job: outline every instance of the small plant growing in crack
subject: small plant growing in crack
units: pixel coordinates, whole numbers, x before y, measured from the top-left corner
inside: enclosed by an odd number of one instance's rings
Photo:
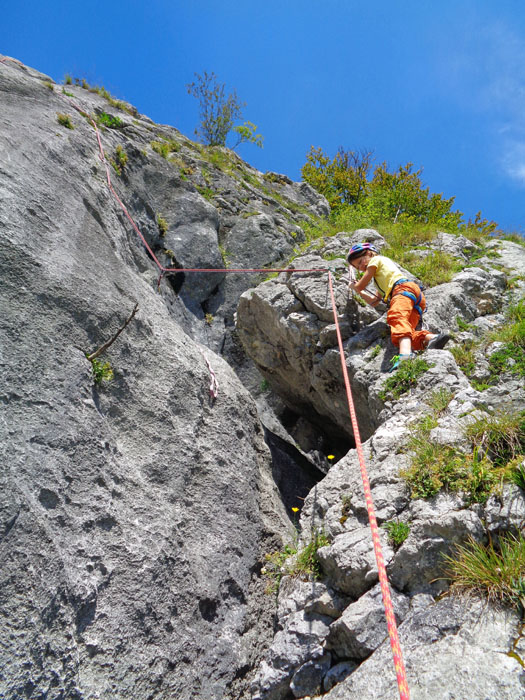
[[[165,237],[169,227],[167,220],[159,214],[157,214],[156,220],[160,236]]]
[[[97,358],[108,349],[116,340],[125,328],[127,327],[134,317],[138,309],[138,303],[136,303],[130,315],[124,323],[110,339],[92,353],[85,353],[87,359],[91,362],[92,368],[92,374],[95,384],[100,384],[104,381],[111,381],[114,377],[114,372],[109,361],[103,362]]]
[[[410,526],[404,522],[396,520],[397,521],[389,521],[382,524],[381,527],[387,531],[389,544],[396,550],[397,550],[407,538],[410,532]]]

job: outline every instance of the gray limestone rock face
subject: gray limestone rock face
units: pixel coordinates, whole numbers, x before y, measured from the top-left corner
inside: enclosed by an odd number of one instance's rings
[[[289,694],[294,675],[307,664],[303,672],[303,682],[314,683],[321,682],[322,677],[321,668],[325,673],[330,667],[322,646],[332,620],[328,617],[299,611],[290,614],[282,622],[283,627],[276,634],[266,657],[259,668],[252,685],[252,696],[254,700],[284,700]],[[296,688],[300,687],[301,673],[296,679]]]
[[[71,85],[65,93],[46,76],[15,61],[0,62],[2,104],[1,157],[0,448],[0,695],[4,700],[158,698],[209,700],[286,700],[325,693],[327,700],[399,697],[378,594],[378,575],[358,457],[349,420],[326,272],[330,271],[370,484],[413,700],[515,700],[523,696],[525,644],[518,614],[471,600],[434,596],[448,592],[442,557],[470,538],[478,542],[523,529],[524,492],[508,483],[485,502],[470,503],[465,494],[442,491],[429,500],[413,498],[404,475],[412,460],[411,434],[428,415],[435,391],[445,390],[452,396],[427,436],[439,446],[470,450],[464,427],[476,417],[525,406],[522,378],[508,372],[482,392],[473,387],[448,348],[424,353],[430,369],[398,400],[386,390],[393,350],[383,306],[363,308],[348,292],[347,250],[364,239],[384,250],[387,241],[373,228],[341,233],[311,247],[273,280],[229,274],[227,268],[281,267],[297,243],[305,242],[302,224],[329,213],[328,202],[311,187],[275,173],[261,174],[227,149],[198,146],[171,127],[157,125],[130,107],[121,111],[101,94]],[[429,309],[424,321],[431,331],[462,329],[448,347],[496,329],[505,317],[506,303],[524,297],[525,249],[512,241],[490,241],[485,257],[474,260],[479,248],[462,236],[439,233],[428,249],[448,252],[466,267],[449,282],[426,290]],[[304,500],[297,542],[304,546],[312,532],[322,532],[330,543],[316,551],[321,581],[283,577],[277,604],[265,594],[261,568],[264,552],[277,549],[291,526],[282,499],[320,478]],[[99,127],[115,190],[143,234],[141,239],[109,190],[93,127],[85,114],[119,116],[118,128]],[[251,390],[263,376],[282,408],[296,416],[286,430],[259,393],[264,430],[241,376]],[[97,383],[87,356],[120,330],[137,302],[139,312],[100,359],[111,364],[114,380]],[[264,437],[303,470],[302,481],[272,458]],[[475,378],[484,381],[496,343],[477,351]],[[161,279],[154,257],[166,268],[214,268],[219,272],[176,273]],[[397,521],[410,528],[404,542],[393,542],[386,527]],[[118,175],[115,159],[120,147],[129,157]],[[338,457],[333,467],[326,464],[330,440]],[[209,396],[212,376],[219,382],[218,398]],[[58,116],[69,116],[73,130]]]
[[[443,232],[438,232],[435,238],[432,242],[430,246],[431,249],[440,251],[464,260],[468,260],[470,255],[476,251],[476,245],[464,236],[460,235],[455,235]]]
[[[499,654],[522,643],[515,612],[480,608],[481,628],[488,619],[488,636],[481,635],[474,619],[454,597],[434,604],[434,596],[445,593],[450,585],[444,571],[444,556],[454,555],[456,544],[486,541],[488,533],[496,542],[499,532],[518,532],[523,526],[522,490],[509,484],[485,503],[468,503],[463,494],[442,492],[430,500],[412,499],[403,473],[411,464],[410,438],[418,423],[430,414],[434,393],[446,391],[452,400],[437,416],[435,426],[429,430],[429,439],[435,444],[467,452],[473,448],[464,431],[470,422],[498,410],[523,409],[525,402],[521,387],[508,377],[482,393],[472,387],[448,350],[427,351],[424,356],[430,366],[419,382],[397,400],[381,398],[387,380],[379,318],[361,330],[348,326],[345,348],[353,392],[379,423],[363,447],[378,524],[401,521],[409,525],[407,540],[394,547],[381,527],[384,558],[394,598],[403,604],[398,620],[402,641],[408,628],[418,641],[409,645],[407,667],[412,697],[449,699],[452,693],[465,700],[481,697],[518,697],[524,679],[515,656],[513,664],[497,656],[498,673],[484,672],[471,689],[466,679],[451,689],[447,682],[456,672],[465,679],[472,674],[491,641],[492,625],[498,626]],[[301,532],[310,532],[320,527],[328,536],[331,544],[318,550],[324,584],[354,601],[331,624],[322,648],[332,651],[332,667],[322,680],[326,698],[361,697],[398,697],[384,621],[384,613],[378,597],[377,574],[357,453],[351,449],[310,493],[301,511]],[[499,270],[489,271],[476,268],[466,270],[448,284],[427,292],[434,295],[434,328],[454,326],[456,315],[473,319],[480,328],[492,330],[502,321],[503,281]],[[313,276],[310,281],[298,280],[293,284],[294,298],[302,303],[305,312],[315,315],[320,325],[326,321]],[[333,355],[332,377],[335,382],[338,370],[332,335],[323,329],[320,334],[319,351],[313,361],[320,365]],[[458,638],[474,645],[472,659],[451,660],[449,649],[455,649]],[[277,328],[279,322],[286,324],[287,312],[279,314],[278,322],[264,303],[258,317]],[[421,673],[430,663],[443,668],[442,689],[438,689],[439,672],[423,671],[424,681],[418,681]],[[257,328],[251,330],[252,346],[257,350]],[[495,304],[488,313],[483,301],[491,298]],[[281,389],[298,401],[297,395],[281,383]],[[291,352],[284,341],[279,352],[286,356]],[[270,367],[273,357],[268,346],[265,362]],[[315,609],[313,601],[303,603],[304,609]],[[287,307],[292,308],[293,300],[287,291]],[[339,675],[338,660],[346,664]],[[339,248],[331,241],[331,255]],[[367,600],[376,594],[374,607]],[[381,671],[376,658],[386,665]],[[286,606],[286,588],[281,605]],[[376,343],[381,350],[370,352]],[[310,404],[320,406],[317,397]],[[271,296],[271,282],[266,292]]]
[[[317,253],[303,256],[293,261],[296,268],[313,270],[279,277],[243,294],[237,311],[237,331],[246,351],[274,389],[292,409],[304,412],[306,405],[313,409],[317,422],[325,431],[335,430],[351,440],[352,434],[349,424],[332,308],[327,287],[327,274],[319,270],[330,269],[334,277],[337,317],[342,329],[346,363],[353,390],[355,407],[362,436],[366,440],[378,427],[382,418],[383,400],[378,400],[375,385],[381,390],[395,350],[389,339],[389,329],[378,310],[360,307],[347,293],[346,265],[339,257],[326,261]],[[457,316],[470,321],[480,315],[497,313],[502,305],[505,276],[498,270],[485,271],[479,268],[469,268],[455,276],[453,281],[425,291],[429,308],[426,319],[429,330],[453,329]],[[333,239],[330,244],[330,258],[337,249],[343,255],[348,242],[363,235],[357,232],[349,239],[346,234],[339,234],[339,248]],[[441,368],[437,368],[436,379],[441,382]],[[457,375],[458,370],[456,366],[451,372]]]
[[[295,698],[302,698],[320,693],[322,689],[322,682],[331,665],[331,654],[326,654],[320,658],[321,659],[309,661],[298,669],[293,676],[290,684],[290,688]]]
[[[257,573],[262,553],[287,521],[272,479],[270,457],[252,398],[223,360],[186,334],[195,325],[184,303],[165,286],[157,292],[157,272],[108,191],[92,126],[72,109],[67,98],[43,85],[39,75],[20,66],[1,63],[0,72],[2,97],[1,178],[5,206],[0,207],[2,296],[0,319],[1,472],[0,477],[0,601],[0,695],[7,700],[38,697],[83,699],[169,697],[214,699],[239,698],[246,674],[272,629],[272,612]],[[163,180],[162,161],[160,175],[153,177],[154,167],[134,175],[148,193],[152,183],[165,182],[180,220],[173,217],[168,235],[184,237],[184,264],[218,264],[217,217],[201,196]],[[100,360],[112,364],[114,380],[95,384],[87,355],[108,340],[124,323],[136,302],[139,312]],[[74,87],[78,101],[91,112],[103,98]],[[217,400],[210,400],[208,360],[220,386]],[[66,129],[57,122],[57,112],[70,112],[75,129]],[[205,279],[191,289],[197,302],[207,295]],[[117,134],[107,129],[101,137],[114,145]]]
[[[388,635],[380,584],[377,584],[374,588],[368,591],[355,602],[348,606],[341,617],[330,626],[330,630],[326,642],[326,648],[330,650],[340,659],[365,659],[375,651]],[[409,608],[409,598],[395,591],[391,591],[391,595],[396,623],[399,625],[405,617]]]
[[[324,677],[323,682],[323,689],[326,693],[335,686],[343,681],[357,666],[357,662],[347,661],[339,663],[332,667]]]
[[[508,653],[511,649],[512,639],[518,637],[518,615],[489,608],[483,603],[473,600],[462,601],[446,598],[431,605],[409,612],[400,628],[400,641],[406,668],[409,692],[411,700],[472,700],[480,698],[496,698],[504,700],[517,700],[523,697],[525,677],[522,667],[517,659]],[[387,639],[376,652],[344,680],[323,696],[327,700],[345,700],[349,698],[397,700],[399,693],[391,657],[390,643]]]

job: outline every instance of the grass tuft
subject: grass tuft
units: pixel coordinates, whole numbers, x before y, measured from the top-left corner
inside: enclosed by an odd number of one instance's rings
[[[67,114],[61,113],[57,113],[57,120],[59,124],[69,129],[74,129],[74,126],[71,119],[71,116]]]
[[[434,404],[434,413],[421,419],[412,431],[408,446],[411,457],[411,465],[400,473],[410,486],[412,498],[432,498],[442,489],[461,493],[467,503],[484,503],[495,490],[505,481],[512,482],[523,488],[525,484],[525,412],[509,412],[501,411],[478,419],[465,428],[465,436],[470,440],[471,452],[464,452],[453,446],[440,444],[431,439],[430,432],[436,426],[441,402],[437,400]]]
[[[390,545],[396,550],[398,549],[407,538],[410,532],[410,527],[407,523],[400,521],[390,521],[382,524],[381,527],[387,531]]]
[[[316,530],[312,534],[310,541],[300,551],[296,543],[284,545],[283,549],[265,555],[265,565],[262,570],[263,575],[267,576],[270,580],[266,593],[277,593],[282,577],[286,575],[308,580],[315,580],[320,578],[322,574],[321,566],[317,552],[319,548],[329,544],[329,540],[325,534]]]
[[[444,557],[447,564],[446,578],[450,579],[452,590],[480,595],[491,602],[504,604],[523,610],[525,606],[525,540],[522,535],[517,536],[507,534],[500,536],[497,549],[492,543],[484,545],[471,539],[464,545],[457,545],[455,555]]]

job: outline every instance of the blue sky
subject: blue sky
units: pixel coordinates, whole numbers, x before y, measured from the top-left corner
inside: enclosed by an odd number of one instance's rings
[[[0,53],[14,57],[60,81],[66,73],[106,87],[113,95],[128,100],[156,122],[172,125],[191,138],[198,121],[198,103],[185,89],[196,73],[213,72],[247,104],[243,117],[255,123],[264,137],[264,148],[243,144],[239,154],[260,171],[273,170],[300,180],[300,170],[312,144],[333,156],[339,148],[372,150],[378,162],[386,161],[392,169],[409,161],[423,170],[422,180],[433,191],[456,197],[454,206],[472,218],[480,209],[484,217],[498,222],[504,230],[525,233],[525,2],[518,0],[439,0],[266,0],[261,3],[242,3],[237,0],[122,0],[81,2],[23,0],[3,4],[0,31]]]

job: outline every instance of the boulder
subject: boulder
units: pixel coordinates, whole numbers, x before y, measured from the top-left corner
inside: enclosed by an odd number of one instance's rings
[[[410,697],[414,700],[449,700],[452,696],[457,700],[470,700],[488,697],[504,700],[515,700],[523,696],[525,677],[522,666],[516,656],[524,653],[522,636],[514,653],[509,655],[509,641],[517,635],[518,616],[501,610],[495,610],[478,601],[446,598],[431,605],[409,613],[400,627],[400,641],[406,668]],[[323,696],[327,700],[345,700],[352,697],[397,700],[399,693],[391,657],[390,643],[386,639],[378,650],[341,682]]]
[[[388,635],[380,583],[363,595],[355,602],[348,606],[341,617],[330,626],[330,630],[326,642],[326,646],[338,659],[365,659],[375,651]],[[396,623],[399,625],[405,617],[409,608],[409,599],[395,590],[391,590],[392,601]]]

